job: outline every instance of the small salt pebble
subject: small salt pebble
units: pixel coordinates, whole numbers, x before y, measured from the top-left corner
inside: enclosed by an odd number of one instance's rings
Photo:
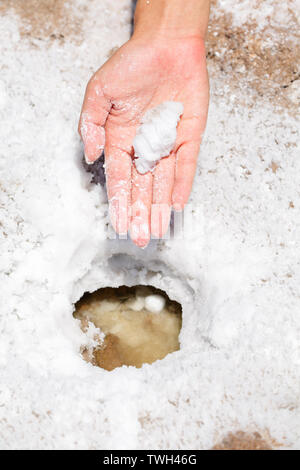
[[[101,311],[104,313],[113,311],[118,310],[118,309],[120,302],[111,300],[106,300],[102,299],[100,303]]]
[[[163,309],[165,306],[166,301],[164,297],[160,295],[155,294],[151,295],[150,295],[145,298],[145,308],[152,313],[160,313]]]
[[[143,297],[139,297],[139,296],[137,297],[128,299],[126,302],[126,306],[132,310],[137,311],[139,311],[143,309],[145,305],[145,298]]]

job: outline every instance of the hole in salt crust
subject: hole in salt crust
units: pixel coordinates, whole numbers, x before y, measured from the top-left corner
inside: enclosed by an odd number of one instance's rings
[[[170,300],[166,293],[151,286],[136,286],[132,287],[123,286],[116,288],[109,287],[100,289],[93,293],[86,293],[75,305],[74,317],[80,320],[82,330],[90,336],[91,327],[100,328],[93,336],[94,345],[88,348],[83,346],[81,353],[84,359],[94,365],[110,371],[123,365],[140,367],[145,363],[152,363],[179,349],[179,337],[182,321],[182,308],[178,302]]]

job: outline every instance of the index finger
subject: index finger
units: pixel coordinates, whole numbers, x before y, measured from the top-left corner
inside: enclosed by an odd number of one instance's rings
[[[187,119],[183,119],[179,124],[178,131],[178,145],[176,149],[175,181],[172,196],[172,203],[175,210],[182,210],[188,201],[192,187],[197,165],[197,160],[200,148],[202,126],[201,125],[201,120],[197,117]]]
[[[104,127],[111,108],[111,104],[105,96],[99,79],[93,77],[89,82],[87,86],[81,112],[78,128],[79,134],[81,135],[84,145],[85,156],[87,163],[91,164],[100,156],[105,144],[105,131]]]

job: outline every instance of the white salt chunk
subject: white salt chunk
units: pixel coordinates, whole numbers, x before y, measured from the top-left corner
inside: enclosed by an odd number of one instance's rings
[[[147,111],[141,121],[141,125],[138,129],[133,143],[135,155],[135,164],[138,172],[143,174],[154,169],[155,165],[160,159],[169,155],[175,144],[177,133],[177,125],[183,112],[183,106],[181,102],[166,101]]]
[[[149,312],[154,313],[160,313],[163,309],[165,306],[166,301],[164,297],[160,295],[156,294],[152,294],[154,295],[150,295],[145,298],[145,307]]]

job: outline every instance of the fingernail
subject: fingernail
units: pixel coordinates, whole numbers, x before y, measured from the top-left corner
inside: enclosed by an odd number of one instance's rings
[[[131,224],[130,229],[130,234],[131,238],[135,244],[141,248],[145,248],[148,244],[150,240],[150,232],[149,227],[147,223],[142,223],[138,220],[134,220]]]
[[[89,159],[86,152],[84,152],[84,156],[86,164],[91,165],[95,162],[91,160],[89,160]]]
[[[183,207],[180,203],[176,202],[178,203],[173,203],[173,205],[172,206],[175,212],[181,212],[183,211]]]
[[[98,146],[97,150],[98,151],[91,155],[93,156],[88,156],[89,151],[84,150],[84,157],[87,164],[90,165],[96,162],[104,153],[103,146]]]

